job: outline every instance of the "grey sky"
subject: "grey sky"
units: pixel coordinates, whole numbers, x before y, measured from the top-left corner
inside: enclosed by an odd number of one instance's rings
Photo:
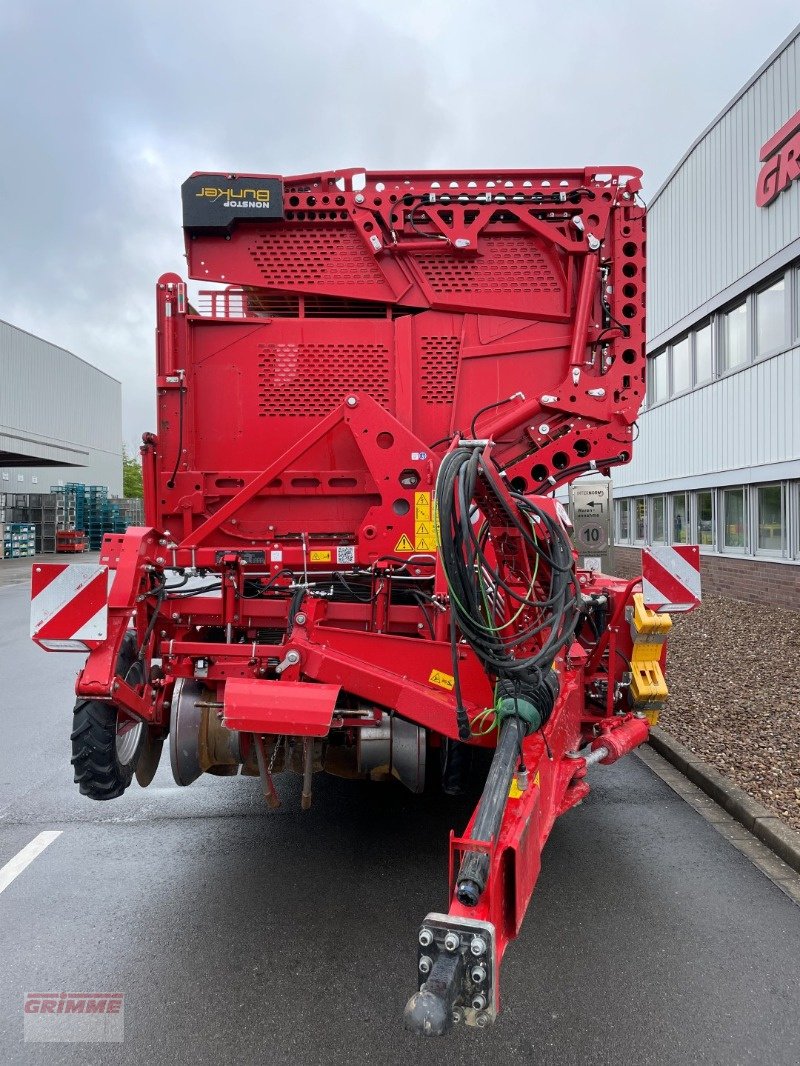
[[[178,186],[193,169],[290,173],[355,165],[384,168],[540,166],[629,163],[645,168],[645,193],[654,191],[691,142],[797,23],[797,0],[649,3],[528,1],[414,0],[390,3],[255,0],[236,6],[200,1],[0,0],[0,149],[0,317],[61,345],[123,380],[124,437],[132,445],[153,423],[152,382],[154,281],[163,270],[183,271]]]

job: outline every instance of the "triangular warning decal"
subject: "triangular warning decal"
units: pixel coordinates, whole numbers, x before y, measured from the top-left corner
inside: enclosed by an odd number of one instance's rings
[[[394,549],[395,552],[410,553],[414,551],[414,546],[407,535],[403,534],[399,539]]]

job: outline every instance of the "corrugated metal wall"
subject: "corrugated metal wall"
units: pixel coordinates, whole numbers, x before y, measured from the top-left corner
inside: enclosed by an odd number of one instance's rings
[[[46,456],[69,461],[81,457],[86,467],[54,468],[4,467],[0,472],[0,491],[21,492],[46,491],[59,480],[107,484],[112,493],[121,494],[121,386],[119,382],[68,352],[4,322],[0,322],[0,437],[6,432],[4,447],[11,449],[14,439],[28,437],[23,450],[35,453],[40,445]],[[38,476],[38,484],[31,481]]]
[[[795,181],[764,209],[755,204],[760,148],[800,107],[800,26],[725,112],[696,142],[653,200],[648,217],[648,351],[653,351],[723,306],[734,295],[754,288],[772,268],[768,261],[776,256],[775,268],[800,255],[800,181]],[[796,347],[644,411],[632,463],[614,472],[614,490],[620,495],[712,486],[800,475],[800,424],[793,408],[800,393],[800,348]],[[794,317],[795,327],[800,326],[800,307]]]
[[[800,461],[800,420],[797,414],[797,404],[800,397],[800,346],[783,355],[757,363],[696,391],[685,394],[646,413],[641,420],[641,433],[635,445],[633,463],[614,471],[615,490],[707,475],[707,484],[716,486],[759,478],[755,475],[719,477],[727,471],[737,472],[767,465]],[[788,471],[783,476],[798,476]]]
[[[766,208],[756,207],[755,192],[760,148],[800,107],[800,26],[792,39],[722,117],[701,138],[651,204],[648,220],[648,333],[651,344],[657,345],[662,334],[800,236],[800,185],[797,181]]]

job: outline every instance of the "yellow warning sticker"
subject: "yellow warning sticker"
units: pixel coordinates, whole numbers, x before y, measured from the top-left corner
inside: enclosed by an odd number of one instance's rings
[[[436,550],[435,538],[432,520],[431,501],[431,492],[415,492],[415,550],[428,552]]]
[[[449,691],[453,691],[455,681],[454,676],[433,668],[428,678],[428,682]]]
[[[400,553],[411,553],[415,551],[414,546],[407,535],[403,534],[399,539],[393,551]]]
[[[332,554],[330,550],[312,550],[310,553],[310,560],[312,563],[331,562]]]

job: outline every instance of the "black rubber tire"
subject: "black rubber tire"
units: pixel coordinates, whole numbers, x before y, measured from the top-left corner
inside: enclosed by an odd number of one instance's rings
[[[131,783],[142,746],[140,742],[129,763],[123,764],[119,761],[116,748],[117,710],[116,704],[90,699],[78,699],[74,707],[73,729],[71,735],[74,778],[82,795],[100,801],[120,797]],[[126,678],[136,658],[136,643],[133,633],[126,633],[118,659],[117,673]]]

